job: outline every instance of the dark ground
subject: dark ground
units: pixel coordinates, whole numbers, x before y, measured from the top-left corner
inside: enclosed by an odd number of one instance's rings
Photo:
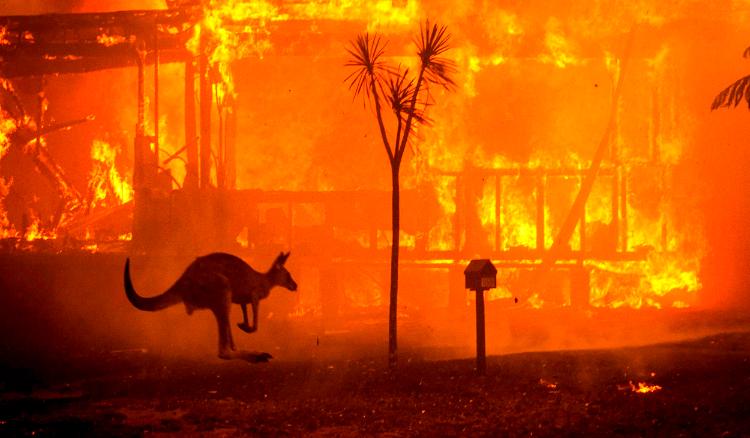
[[[370,359],[344,360],[272,361],[266,364],[161,357],[141,350],[79,353],[28,367],[3,366],[0,393],[0,436],[63,435],[132,436],[155,433],[184,435],[399,436],[598,436],[750,436],[750,332],[723,333],[696,340],[631,348],[514,354],[489,357],[487,377],[473,375],[474,360],[426,361],[404,351],[400,369],[394,375],[385,372],[385,354]],[[643,394],[633,392],[629,383],[646,382],[664,387],[658,392]]]

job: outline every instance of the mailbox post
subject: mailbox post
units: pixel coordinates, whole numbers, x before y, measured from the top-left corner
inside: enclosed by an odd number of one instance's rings
[[[476,331],[477,353],[477,374],[484,375],[486,371],[485,328],[484,291],[488,289],[492,289],[496,287],[496,278],[497,270],[489,259],[475,259],[470,262],[464,272],[465,276],[465,288],[476,291]]]

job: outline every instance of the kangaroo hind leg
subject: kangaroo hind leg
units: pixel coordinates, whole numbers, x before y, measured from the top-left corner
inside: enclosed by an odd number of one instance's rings
[[[212,288],[216,294],[216,300],[211,307],[211,309],[216,319],[219,342],[219,357],[223,359],[231,359],[235,347],[231,331],[230,319],[231,299],[231,291],[228,280],[222,276],[217,276]]]
[[[219,358],[224,359],[241,359],[253,363],[266,362],[273,357],[267,352],[255,352],[240,350],[236,351],[231,331],[230,317],[231,301],[231,291],[227,281],[222,290],[221,300],[217,300],[217,305],[212,310],[216,319],[219,338]]]

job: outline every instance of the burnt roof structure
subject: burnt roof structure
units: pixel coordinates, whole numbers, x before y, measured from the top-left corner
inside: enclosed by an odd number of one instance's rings
[[[175,10],[129,11],[102,13],[55,14],[0,17],[0,77],[15,77],[67,73],[81,73],[104,69],[136,65],[139,51],[143,53],[145,62],[153,63],[154,53],[158,50],[160,64],[184,60],[189,54],[184,45],[191,34],[192,27],[199,18],[198,13],[192,9],[173,9]]]

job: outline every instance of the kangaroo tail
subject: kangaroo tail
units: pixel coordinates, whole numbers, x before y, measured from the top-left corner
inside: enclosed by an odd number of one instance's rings
[[[173,292],[172,287],[162,294],[152,297],[142,297],[136,292],[131,281],[129,265],[129,258],[125,262],[124,277],[124,284],[126,295],[131,304],[138,309],[144,311],[154,311],[161,310],[170,306],[177,304],[182,301],[179,295]]]

